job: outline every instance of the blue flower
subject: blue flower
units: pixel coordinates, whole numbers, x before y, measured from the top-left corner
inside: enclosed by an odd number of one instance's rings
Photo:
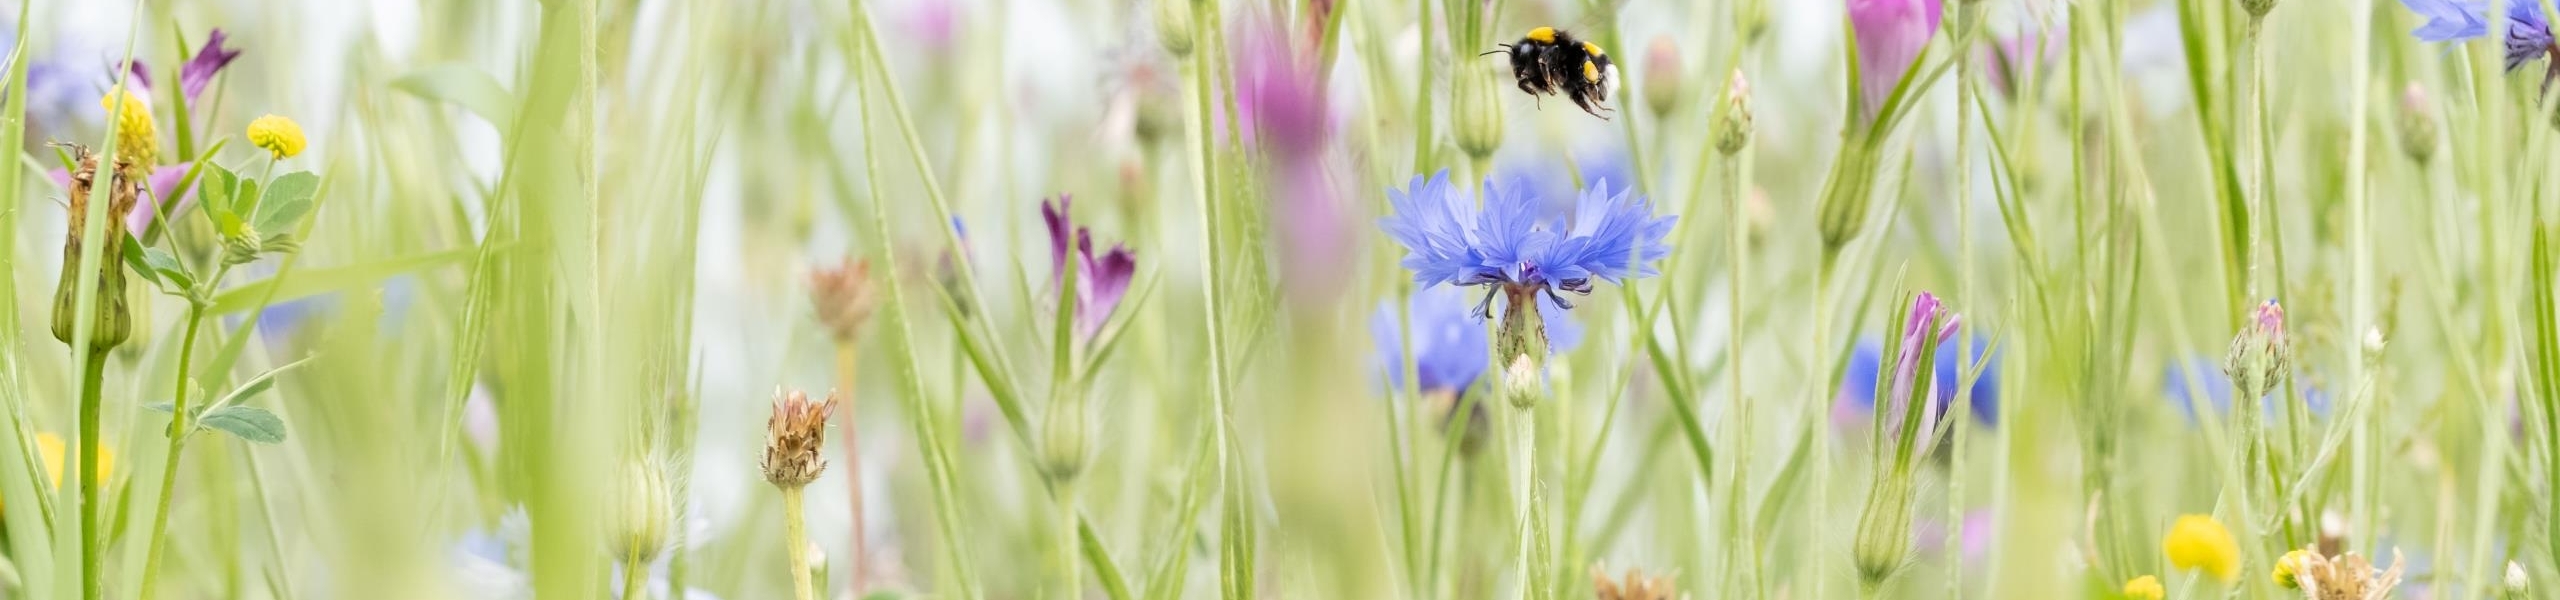
[[[1488,315],[1494,291],[1508,292],[1507,297],[1530,299],[1541,293],[1561,308],[1572,308],[1555,290],[1589,294],[1594,278],[1615,282],[1658,274],[1649,264],[1668,255],[1669,249],[1663,241],[1676,217],[1656,216],[1649,200],[1622,189],[1615,191],[1603,180],[1583,190],[1567,220],[1539,209],[1539,202],[1516,186],[1500,186],[1487,181],[1481,209],[1468,194],[1450,183],[1445,170],[1430,177],[1416,177],[1405,190],[1389,190],[1394,213],[1381,221],[1382,228],[1408,251],[1401,264],[1415,273],[1415,282],[1422,285],[1492,286],[1477,312]]]
[[[1859,343],[1846,366],[1838,398],[1842,407],[1859,415],[1871,414],[1875,406],[1874,385],[1882,365],[1882,346],[1873,339]],[[1985,426],[1996,425],[1999,411],[1998,358],[1996,353],[1987,354],[1988,342],[1978,338],[1973,341],[1971,354],[1975,363],[1986,363],[1981,376],[1972,386],[1969,407],[1978,422]],[[1964,376],[1955,343],[1941,344],[1933,364],[1933,404],[1942,417]]]
[[[2428,42],[2458,42],[2489,35],[2486,3],[2466,0],[2401,0],[2402,5],[2428,20],[2411,34]],[[2508,0],[2506,15],[2506,68],[2512,71],[2535,59],[2545,57],[2552,53],[2555,40],[2551,23],[2541,7],[2539,0]]]

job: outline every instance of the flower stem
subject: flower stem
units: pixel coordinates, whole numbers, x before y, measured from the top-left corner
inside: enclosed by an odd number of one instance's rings
[[[1750,404],[1744,400],[1743,361],[1744,302],[1748,279],[1747,262],[1749,227],[1746,207],[1748,147],[1722,161],[1727,197],[1729,280],[1727,369],[1728,397],[1732,410],[1729,446],[1732,450],[1732,479],[1726,500],[1726,528],[1733,547],[1728,553],[1734,566],[1729,568],[1750,591],[1749,598],[1760,598],[1760,566],[1756,531],[1745,515],[1750,514],[1750,459],[1752,447]],[[1742,563],[1745,559],[1751,562],[1746,568]]]
[[[793,583],[793,597],[799,600],[809,600],[813,598],[810,570],[807,563],[808,555],[804,514],[803,489],[799,487],[782,487],[786,533],[785,539],[788,561]]]
[[[190,387],[187,375],[191,370],[193,352],[205,305],[198,303],[190,306],[181,346],[168,434],[169,442],[166,450],[162,477],[139,598],[154,598],[174,488],[185,442],[192,427],[188,404]]]
[[[1512,465],[1514,499],[1517,504],[1519,540],[1516,572],[1523,578],[1518,598],[1525,599],[1538,597],[1531,570],[1536,528],[1533,511],[1535,488],[1533,481],[1536,461],[1534,414],[1533,409],[1522,408],[1512,411],[1512,425],[1514,460]]]
[[[842,420],[838,426],[843,435],[843,446],[851,521],[848,589],[858,598],[864,593],[866,552],[865,543],[864,487],[856,415],[859,395],[855,389],[858,373],[858,346],[849,339],[836,344],[837,387],[846,393],[846,400],[837,407]]]
[[[645,589],[645,573],[648,566],[643,562],[626,558],[623,570],[622,600],[645,600],[648,596]],[[671,589],[670,596],[677,593]]]
[[[79,410],[80,444],[78,467],[81,493],[80,522],[83,598],[94,600],[100,598],[102,541],[98,535],[98,514],[101,507],[99,473],[99,448],[101,391],[108,348],[100,347],[88,351],[82,382]]]

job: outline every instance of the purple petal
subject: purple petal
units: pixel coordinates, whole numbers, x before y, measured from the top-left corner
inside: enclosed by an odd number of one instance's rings
[[[1847,0],[1849,17],[1856,36],[1860,78],[1861,111],[1864,118],[1872,119],[1939,28],[1942,9],[1941,0]]]
[[[2455,0],[2401,0],[2402,4],[2412,12],[2428,20],[2411,34],[2424,41],[2437,42],[2461,40],[2486,35],[2488,30],[2484,17],[2485,4]]]
[[[2550,24],[2538,0],[2511,0],[2507,14],[2509,21],[2506,39],[2506,69],[2513,70],[2534,59],[2544,57],[2554,45],[2554,35]]]
[[[1115,245],[1097,261],[1091,261],[1091,275],[1081,282],[1079,294],[1090,298],[1080,298],[1077,318],[1082,335],[1089,337],[1096,334],[1124,299],[1135,273],[1134,254],[1123,245]]]
[[[241,54],[240,50],[223,48],[227,35],[222,29],[216,28],[210,32],[204,46],[181,69],[179,77],[184,96],[191,105],[218,73]]]
[[[1072,199],[1071,195],[1062,194],[1054,205],[1044,199],[1042,205],[1042,215],[1048,229],[1053,273],[1062,273],[1067,250],[1069,223],[1067,212],[1068,206]]]

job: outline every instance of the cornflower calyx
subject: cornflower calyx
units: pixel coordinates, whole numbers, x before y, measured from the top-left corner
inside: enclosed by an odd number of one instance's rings
[[[2224,359],[2223,370],[2231,381],[2237,400],[2253,401],[2263,397],[2281,385],[2289,372],[2289,340],[2285,330],[2283,309],[2277,301],[2267,300],[2254,309],[2238,334],[2233,339]]]
[[[839,400],[832,390],[823,402],[813,402],[802,391],[776,389],[768,424],[767,442],[759,465],[768,482],[782,488],[800,488],[818,479],[828,464],[821,456],[826,425]]]

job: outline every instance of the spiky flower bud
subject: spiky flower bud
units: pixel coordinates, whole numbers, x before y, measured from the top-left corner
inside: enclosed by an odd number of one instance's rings
[[[2422,165],[2430,161],[2438,143],[2439,131],[2433,104],[2425,88],[2414,80],[2405,87],[2396,111],[2403,152]]]
[[[847,258],[837,266],[815,268],[808,275],[809,296],[818,320],[826,329],[836,344],[847,344],[856,341],[862,328],[877,307],[877,299],[869,277],[870,261]]]
[[[78,288],[84,276],[95,279],[95,305],[91,319],[90,351],[97,352],[120,345],[132,335],[132,319],[126,304],[125,269],[122,256],[127,218],[137,203],[141,178],[129,175],[112,176],[99,242],[104,244],[91,271],[81,271],[80,264],[85,245],[89,240],[84,237],[91,202],[96,196],[95,184],[99,177],[97,157],[84,148],[72,147],[79,168],[72,174],[69,194],[68,229],[62,253],[62,269],[54,298],[51,329],[55,337],[67,344],[74,343],[79,316]],[[117,173],[132,173],[130,157],[119,157]]]
[[[1154,5],[1154,24],[1159,43],[1166,51],[1177,59],[1187,57],[1192,50],[1194,41],[1192,36],[1193,18],[1191,0],[1155,0]]]
[[[2232,341],[2224,361],[2223,370],[2232,383],[2236,400],[2246,400],[2253,403],[2282,384],[2288,372],[2289,347],[2284,325],[2284,311],[2276,300],[2267,300],[2252,311],[2249,319]]]
[[[1688,96],[1682,62],[1678,46],[1670,35],[1659,35],[1651,41],[1646,52],[1641,82],[1647,107],[1658,120],[1680,107]]]
[[[767,481],[778,487],[792,489],[804,487],[822,474],[827,464],[820,454],[823,447],[825,427],[838,402],[836,392],[830,391],[824,402],[813,402],[801,391],[776,389],[768,424],[768,439],[759,465]]]
[[[672,523],[677,519],[674,487],[664,465],[658,460],[640,459],[626,462],[617,496],[618,502],[614,515],[616,529],[610,541],[613,558],[637,565],[645,565],[653,561],[670,543]]]
[[[1754,119],[1750,101],[1751,91],[1749,82],[1738,67],[1732,72],[1723,97],[1723,105],[1717,113],[1711,129],[1717,151],[1729,157],[1739,152],[1747,146],[1753,133]]]
[[[1453,84],[1452,132],[1458,147],[1470,157],[1481,160],[1491,156],[1499,147],[1504,137],[1504,120],[1497,75],[1486,73],[1479,76],[1460,77]],[[1494,61],[1485,61],[1486,69],[1493,65]]]

